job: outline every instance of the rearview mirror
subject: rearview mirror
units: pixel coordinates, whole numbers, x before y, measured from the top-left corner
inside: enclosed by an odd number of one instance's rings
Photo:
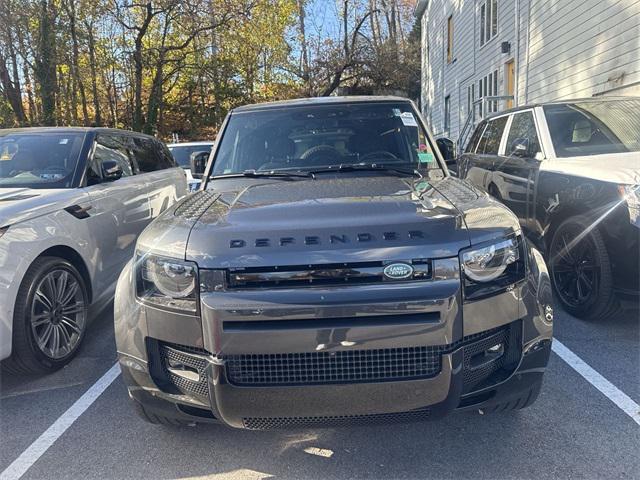
[[[526,138],[515,138],[511,145],[511,151],[510,155],[513,156],[522,158],[528,156],[529,148],[529,140]]]
[[[206,151],[199,151],[191,154],[190,159],[190,166],[191,174],[194,179],[202,179],[204,174],[210,153]]]
[[[119,179],[123,176],[123,171],[121,165],[117,161],[108,159],[103,161],[101,165],[102,173],[103,180],[108,181],[114,181]]]

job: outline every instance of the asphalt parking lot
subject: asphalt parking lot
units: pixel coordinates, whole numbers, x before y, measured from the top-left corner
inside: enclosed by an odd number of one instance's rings
[[[436,422],[353,428],[254,432],[207,425],[184,428],[163,428],[143,423],[129,407],[125,388],[118,377],[86,409],[44,452],[33,445],[115,362],[115,347],[111,321],[112,311],[109,307],[95,319],[81,353],[68,367],[48,377],[26,378],[3,374],[0,380],[0,479],[16,477],[16,459],[20,459],[25,478],[243,478],[640,478],[640,424],[629,415],[554,352],[540,398],[531,408],[517,412],[487,416],[474,413],[458,414]],[[556,312],[555,335],[560,342],[627,396],[636,407],[640,400],[640,335],[638,310],[627,310],[623,316],[607,323],[584,323],[562,312]]]

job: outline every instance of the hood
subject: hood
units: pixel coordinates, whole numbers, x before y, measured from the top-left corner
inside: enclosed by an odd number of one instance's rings
[[[546,171],[593,179],[619,184],[630,185],[635,185],[640,184],[640,152],[623,153],[583,156],[579,157],[557,158],[547,161],[542,162],[540,167],[541,171]]]
[[[193,224],[186,247],[186,258],[206,268],[281,265],[451,257],[474,242],[502,236],[518,229],[517,219],[506,209],[464,182],[450,177],[432,183],[425,180],[390,176],[337,174],[328,178],[322,177],[316,180],[274,181],[215,180],[214,190],[196,193],[174,210],[175,224],[183,224],[191,214]],[[172,236],[172,242],[185,242],[185,232]]]
[[[18,188],[0,188],[0,227],[6,226],[39,216],[45,215],[59,209],[72,204],[73,200],[77,198],[80,191],[79,189],[40,189]]]

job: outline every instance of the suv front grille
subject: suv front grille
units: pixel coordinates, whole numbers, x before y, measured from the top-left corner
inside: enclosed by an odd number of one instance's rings
[[[264,289],[327,286],[358,284],[372,284],[384,282],[401,282],[427,280],[432,279],[432,265],[429,259],[414,259],[403,263],[410,264],[413,268],[413,273],[406,278],[398,280],[390,279],[384,275],[385,266],[392,262],[384,262],[380,261],[331,264],[321,264],[242,268],[233,268],[226,271],[226,289]]]
[[[296,353],[227,355],[222,357],[226,364],[227,377],[232,384],[243,386],[267,386],[329,384],[396,381],[431,378],[441,372],[441,356],[464,346],[465,366],[464,374],[466,391],[468,381],[470,388],[485,380],[504,365],[520,358],[520,346],[513,331],[520,332],[521,322],[515,322],[508,326],[495,329],[478,334],[471,335],[449,345],[396,348],[369,350],[344,350],[332,352],[312,352]],[[505,344],[503,354],[480,371],[473,370],[467,359],[501,341]],[[517,333],[518,340],[521,334]]]
[[[224,356],[227,363],[227,373],[232,383],[240,385],[331,384],[433,377],[441,370],[441,360],[440,347],[410,347],[386,349],[325,352],[237,355]]]
[[[283,428],[293,428],[332,427],[359,426],[365,425],[378,424],[406,423],[427,420],[431,413],[429,408],[422,408],[416,410],[403,412],[391,413],[333,416],[299,417],[253,417],[243,418],[243,426],[248,429],[255,430],[265,430]]]

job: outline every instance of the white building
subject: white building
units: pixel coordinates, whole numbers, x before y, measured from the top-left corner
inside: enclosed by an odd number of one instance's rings
[[[563,99],[604,95],[640,95],[640,0],[417,0],[416,13],[421,19],[422,35],[422,110],[436,137],[445,136],[457,141],[469,116],[473,101],[486,96],[512,95],[513,101],[502,100],[486,104],[482,113],[480,103],[476,109],[476,121],[483,114],[513,106]]]

